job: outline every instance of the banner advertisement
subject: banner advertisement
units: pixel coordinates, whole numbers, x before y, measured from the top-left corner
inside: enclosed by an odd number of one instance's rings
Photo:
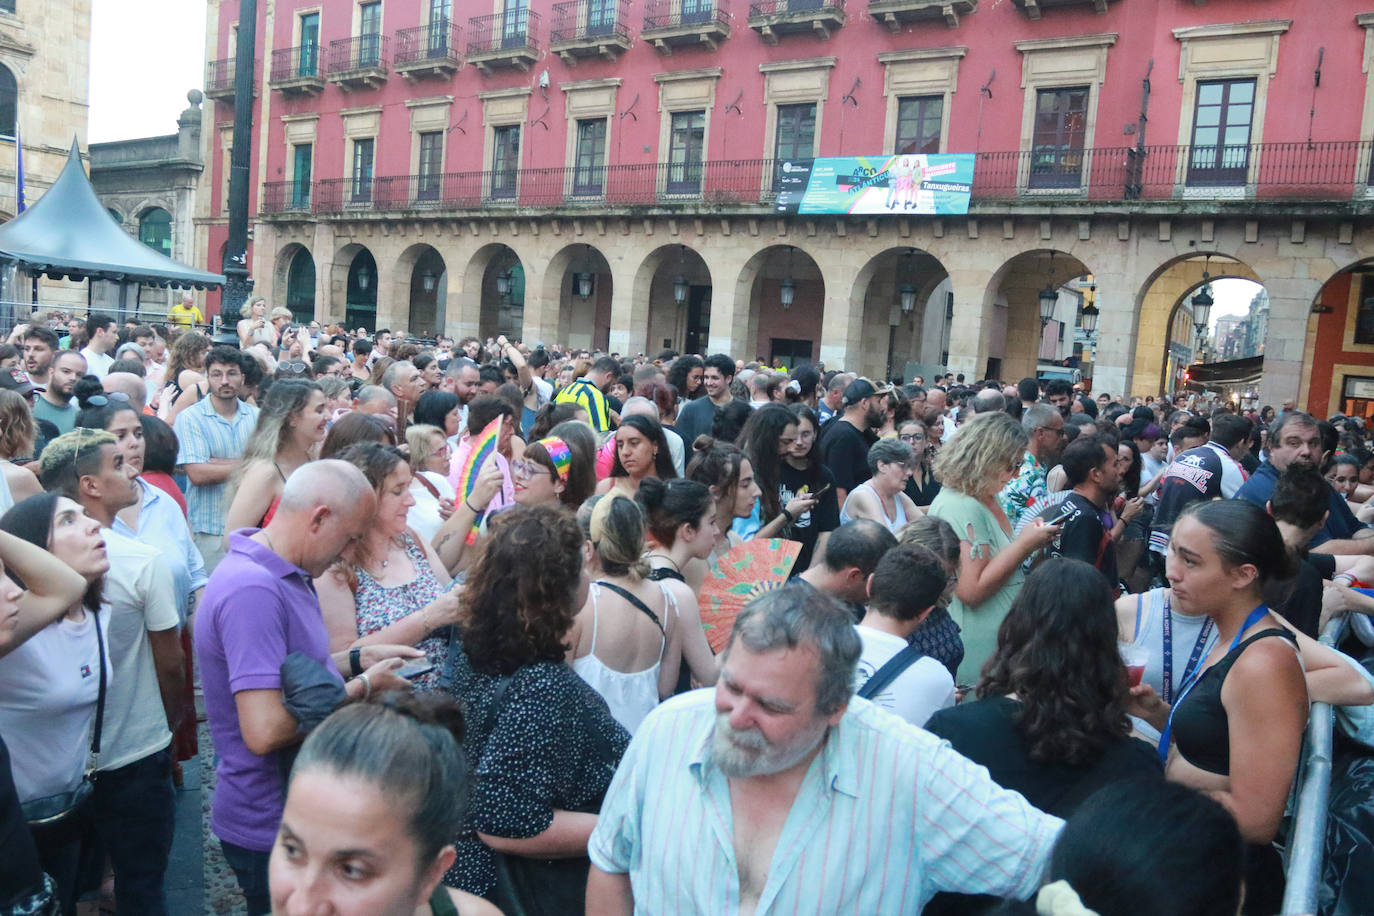
[[[775,167],[774,188],[778,193],[776,208],[779,213],[805,215],[845,214],[864,215],[892,214],[957,215],[967,214],[976,154],[959,154],[834,157],[779,161]]]

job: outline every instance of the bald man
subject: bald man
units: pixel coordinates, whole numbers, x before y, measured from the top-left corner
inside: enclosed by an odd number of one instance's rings
[[[375,515],[376,499],[362,472],[346,461],[322,460],[302,465],[286,481],[276,513],[266,528],[232,532],[229,550],[212,575],[196,617],[195,639],[206,709],[218,757],[218,782],[210,822],[248,902],[248,913],[270,913],[266,866],[282,813],[284,787],[277,752],[301,740],[301,724],[283,703],[281,668],[286,658],[296,652],[315,664],[326,689],[333,683],[346,700],[363,700],[376,690],[405,688],[408,683],[394,673],[404,659],[423,655],[411,647],[375,646],[329,655],[329,637],[312,583],[339,557],[349,555]],[[356,675],[345,683],[340,670]]]
[[[132,373],[126,372],[110,372],[101,380],[104,391],[108,394],[121,393],[128,397],[129,401],[137,412],[142,413],[146,404],[147,392],[147,386],[145,380]]]

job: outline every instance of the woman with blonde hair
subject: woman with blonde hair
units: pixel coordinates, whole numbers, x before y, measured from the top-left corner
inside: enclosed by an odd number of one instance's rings
[[[264,343],[270,346],[276,346],[278,338],[275,328],[268,320],[268,307],[266,299],[256,296],[240,308],[241,320],[236,324],[240,343],[240,349],[246,350],[255,343]]]
[[[1012,526],[997,501],[997,495],[1019,471],[1028,439],[1020,424],[1002,411],[975,415],[939,452],[932,469],[943,485],[928,514],[946,520],[961,539],[960,576],[948,611],[960,628],[966,652],[956,679],[960,684],[971,684],[995,649],[998,630],[1022,584],[1022,564],[1031,554],[1047,545],[1062,529],[1036,520],[1013,538]]]
[[[12,458],[31,458],[36,438],[36,429],[29,406],[24,397],[11,390],[0,390],[0,513],[28,497],[42,492],[42,487],[32,472],[13,463]]]
[[[186,331],[178,336],[170,348],[167,366],[164,372],[165,385],[157,394],[154,405],[158,417],[171,425],[180,411],[203,398],[207,392],[204,375],[204,363],[212,343],[206,335],[195,331]]]
[[[432,543],[435,535],[454,510],[456,494],[448,480],[452,451],[443,429],[433,425],[415,424],[407,428],[406,435],[412,479],[410,491],[415,503],[409,510],[407,518],[409,526],[427,543]]]
[[[225,519],[225,541],[237,529],[249,527],[263,528],[272,518],[287,478],[300,466],[315,458],[327,433],[328,416],[324,394],[315,382],[303,380],[282,380],[273,384],[264,398],[255,427],[245,446],[243,460],[236,471],[231,488],[233,493]]]
[[[575,671],[605,699],[614,717],[632,734],[659,701],[672,695],[678,680],[681,655],[681,630],[676,599],[662,583],[648,579],[650,569],[644,558],[646,518],[639,504],[618,492],[592,499],[579,514],[590,549],[585,562],[591,581],[588,598],[573,623],[569,636],[569,661]]]

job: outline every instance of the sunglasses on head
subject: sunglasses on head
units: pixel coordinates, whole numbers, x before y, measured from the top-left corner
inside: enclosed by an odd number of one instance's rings
[[[113,403],[131,404],[131,400],[128,395],[122,392],[107,392],[109,393],[98,395],[94,395],[86,399],[86,403],[92,406],[99,407],[107,406]]]

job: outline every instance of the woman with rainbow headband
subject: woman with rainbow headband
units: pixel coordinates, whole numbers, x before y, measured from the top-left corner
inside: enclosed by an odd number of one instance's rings
[[[575,511],[591,493],[595,485],[594,472],[561,437],[550,436],[531,443],[526,447],[523,457],[511,463],[515,503],[523,506],[544,505],[563,505]]]

